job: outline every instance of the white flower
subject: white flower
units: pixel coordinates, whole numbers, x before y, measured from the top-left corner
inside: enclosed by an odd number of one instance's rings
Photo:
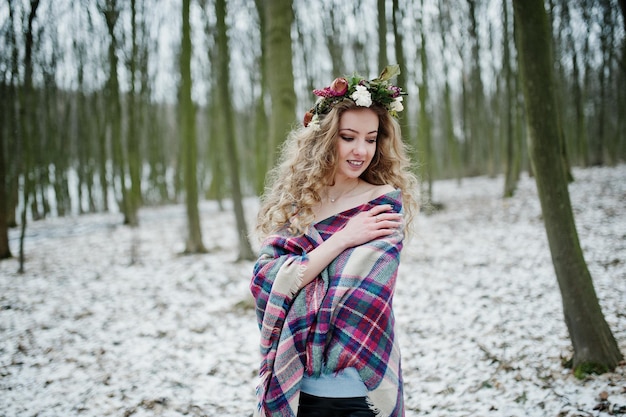
[[[365,86],[357,85],[356,87],[356,91],[350,96],[355,102],[358,106],[370,107],[372,103],[371,95]]]
[[[390,110],[392,111],[399,112],[403,111],[404,108],[402,103],[403,99],[402,95],[398,97],[396,97],[393,102],[390,103]]]

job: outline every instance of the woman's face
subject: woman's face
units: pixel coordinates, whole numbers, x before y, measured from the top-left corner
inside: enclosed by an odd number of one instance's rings
[[[372,110],[368,108],[354,109],[344,111],[340,118],[337,142],[337,149],[338,163],[336,175],[342,179],[358,178],[364,172],[371,162],[376,150],[376,142],[378,133],[379,121],[378,115]]]

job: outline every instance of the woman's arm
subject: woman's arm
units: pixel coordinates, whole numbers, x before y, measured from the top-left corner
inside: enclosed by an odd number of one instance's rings
[[[314,280],[335,258],[345,250],[394,233],[396,229],[402,226],[402,214],[391,212],[392,205],[385,204],[376,206],[365,212],[361,212],[347,222],[344,228],[336,232],[313,250],[307,254],[308,260],[308,265],[303,273],[300,288],[304,287]]]

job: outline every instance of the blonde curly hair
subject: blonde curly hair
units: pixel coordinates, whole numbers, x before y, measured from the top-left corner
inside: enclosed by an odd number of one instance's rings
[[[332,106],[332,110],[320,119],[319,129],[300,127],[292,130],[281,148],[279,163],[268,173],[265,192],[261,199],[261,206],[258,214],[256,230],[258,237],[262,238],[285,227],[294,235],[302,235],[314,223],[315,217],[313,207],[321,202],[321,195],[324,188],[333,184],[337,163],[337,155],[336,144],[338,136],[340,118],[345,111],[353,109],[364,109],[348,98]],[[412,173],[406,145],[401,138],[400,126],[384,107],[379,105],[369,106],[379,117],[379,123],[376,149],[371,162],[360,178],[374,185],[390,185],[402,191],[405,224],[407,231],[418,210],[417,196],[417,177]]]

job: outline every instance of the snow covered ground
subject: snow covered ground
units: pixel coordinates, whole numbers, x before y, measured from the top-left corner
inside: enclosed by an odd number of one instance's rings
[[[182,205],[141,209],[139,229],[123,227],[118,213],[49,219],[28,225],[26,274],[17,274],[17,260],[0,261],[0,416],[250,416],[254,405],[258,333],[248,291],[252,262],[235,263],[237,248],[233,216],[213,202],[201,203],[203,237],[210,254],[181,256],[185,231],[184,209]],[[417,220],[417,233],[404,249],[395,305],[403,357],[407,416],[609,416],[606,411],[595,410],[600,392],[607,391],[609,403],[626,404],[626,366],[618,367],[615,372],[579,381],[560,363],[572,353],[563,317],[560,296],[550,256],[533,179],[523,176],[515,198],[502,200],[503,179],[482,177],[453,181],[439,181],[434,184],[435,200],[445,204],[446,210]],[[570,191],[580,239],[603,311],[622,351],[626,355],[626,164],[611,168],[576,169]],[[257,201],[247,201],[250,225],[254,219]],[[18,252],[18,230],[12,230],[11,245],[14,255]]]

